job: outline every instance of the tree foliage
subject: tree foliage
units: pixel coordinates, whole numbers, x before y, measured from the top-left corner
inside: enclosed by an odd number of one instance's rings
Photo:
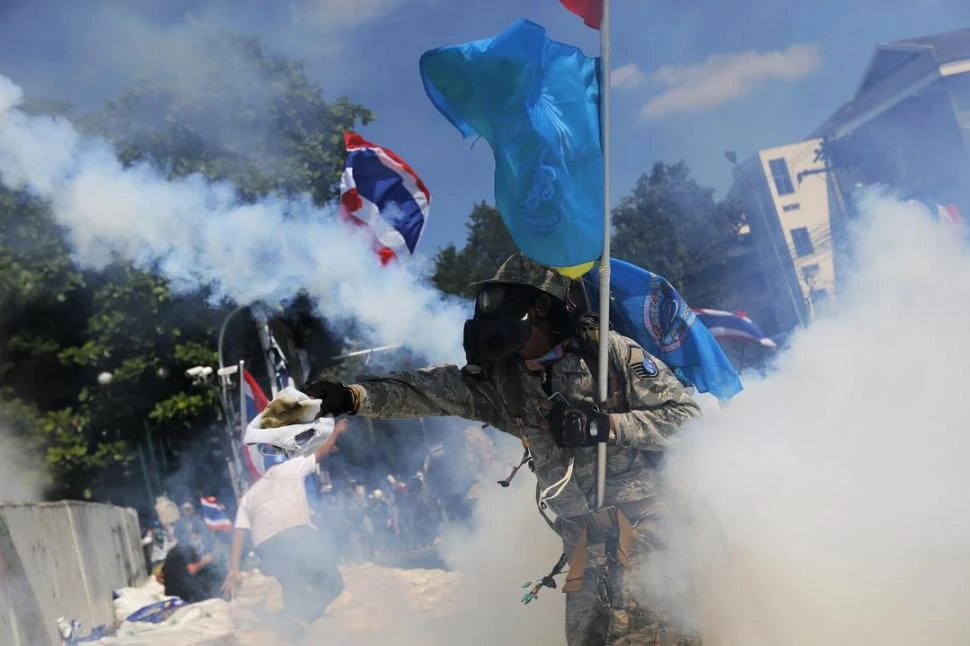
[[[662,275],[682,292],[683,296],[692,304],[711,307],[721,306],[730,298],[731,278],[725,262],[739,247],[739,233],[743,221],[741,209],[735,204],[714,201],[714,190],[701,186],[691,177],[689,169],[684,162],[671,165],[657,162],[649,172],[640,177],[631,193],[623,198],[613,213],[614,233],[612,243],[612,255]]]
[[[0,188],[0,423],[17,436],[25,450],[36,454],[45,471],[48,496],[105,499],[145,507],[141,468],[147,436],[156,437],[161,461],[176,469],[182,452],[212,432],[217,419],[214,390],[193,388],[183,373],[191,366],[216,364],[216,329],[233,304],[212,304],[206,292],[174,295],[162,278],[119,261],[100,272],[79,270],[46,205],[28,195]],[[310,194],[318,205],[334,199],[343,158],[342,132],[370,120],[370,112],[347,99],[325,102],[321,89],[307,77],[301,62],[269,56],[256,40],[224,35],[205,42],[211,55],[201,58],[193,81],[163,76],[139,79],[99,111],[77,120],[86,132],[109,139],[124,163],[148,162],[171,178],[198,173],[209,179],[231,182],[243,200],[269,194]],[[57,101],[30,101],[25,107],[32,113],[67,114],[71,106]],[[111,373],[110,384],[98,384],[101,373]]]
[[[291,197],[309,193],[318,207],[336,198],[345,156],[342,134],[372,120],[372,112],[344,97],[330,103],[324,100],[322,88],[307,77],[304,62],[270,55],[257,39],[227,34],[205,38],[199,45],[197,66],[190,79],[167,76],[140,79],[107,104],[102,111],[85,119],[86,126],[114,143],[120,159],[127,164],[146,159],[172,178],[199,173],[210,179],[230,181],[243,198],[255,199],[273,193]]]
[[[743,215],[738,203],[714,200],[714,191],[697,183],[684,162],[670,165],[659,162],[638,180],[630,194],[624,196],[613,212],[612,256],[631,262],[666,277],[693,306],[746,310],[761,321],[773,316],[759,273],[742,232]],[[468,239],[461,249],[452,244],[441,250],[435,259],[434,284],[444,292],[471,297],[470,282],[490,277],[505,258],[517,250],[497,210],[483,202],[474,207],[468,219]]]
[[[441,291],[450,294],[469,297],[473,297],[473,291],[470,287],[471,283],[490,278],[502,262],[517,249],[497,209],[483,202],[475,205],[467,220],[468,237],[464,246],[459,250],[454,244],[450,244],[439,251],[435,259],[435,269],[431,282]]]

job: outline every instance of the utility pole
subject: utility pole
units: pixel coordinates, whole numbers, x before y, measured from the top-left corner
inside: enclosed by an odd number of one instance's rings
[[[848,233],[848,224],[850,220],[850,212],[845,200],[845,195],[838,172],[839,166],[832,153],[832,138],[825,138],[816,152],[815,162],[823,162],[823,168],[803,172],[798,174],[797,179],[800,184],[803,176],[820,174],[824,173],[828,175],[830,192],[833,196],[838,208],[838,216],[830,219],[833,249],[833,262],[835,270],[836,293],[838,291],[846,272],[839,269],[842,264],[850,260],[852,250],[849,244]]]

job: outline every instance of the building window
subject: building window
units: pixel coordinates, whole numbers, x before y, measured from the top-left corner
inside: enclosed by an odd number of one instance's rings
[[[782,196],[794,193],[794,189],[787,164],[785,158],[777,158],[769,161],[769,166],[778,195]]]
[[[784,212],[791,212],[796,211],[800,209],[800,204],[798,203],[792,203],[794,204],[789,204],[782,207]]]
[[[790,232],[797,256],[802,257],[810,256],[814,254],[814,250],[810,234],[806,226],[798,228],[791,229]]]

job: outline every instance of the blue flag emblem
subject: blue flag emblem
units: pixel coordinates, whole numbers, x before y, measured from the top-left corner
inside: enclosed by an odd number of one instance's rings
[[[715,339],[672,285],[663,277],[621,260],[611,259],[611,319],[617,331],[639,343],[645,350],[667,364],[685,385],[692,385],[700,392],[709,392],[723,402],[730,399],[743,389],[738,373]],[[591,272],[584,277],[593,310],[598,309],[598,272]]]

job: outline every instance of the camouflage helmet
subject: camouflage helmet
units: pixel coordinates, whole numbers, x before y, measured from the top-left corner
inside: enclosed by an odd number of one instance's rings
[[[500,266],[493,278],[471,284],[479,289],[485,286],[495,284],[514,284],[532,287],[548,294],[560,300],[566,301],[570,292],[572,281],[567,277],[550,268],[533,261],[524,254],[520,252],[512,255]]]

